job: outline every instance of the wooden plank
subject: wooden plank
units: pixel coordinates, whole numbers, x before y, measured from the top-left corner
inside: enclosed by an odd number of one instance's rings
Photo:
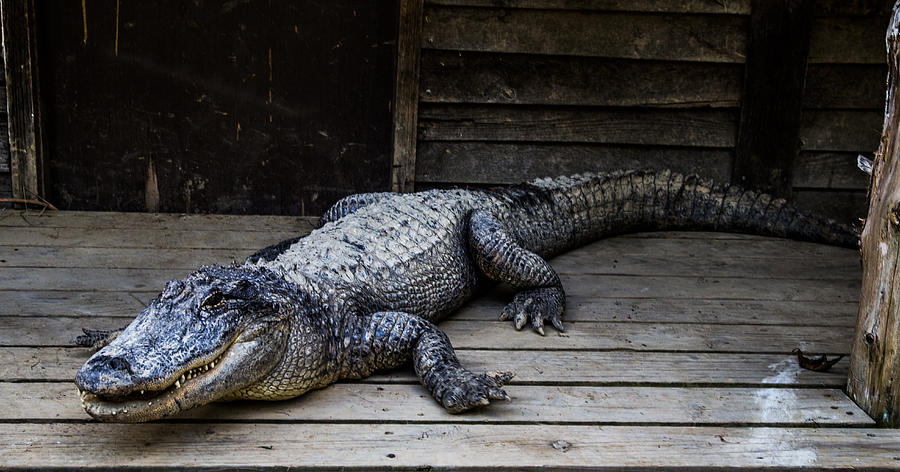
[[[802,150],[807,151],[842,151],[866,153],[872,153],[877,149],[880,137],[880,131],[884,112],[876,110],[806,110],[803,114],[800,131]]]
[[[886,31],[889,17],[884,16],[873,17],[854,17],[818,18],[813,21],[811,32],[808,63],[813,64],[819,63],[840,64],[883,64],[887,61],[884,49],[884,39],[881,32]]]
[[[828,388],[842,388],[847,382],[848,360],[842,360],[828,372],[815,372],[800,368],[794,354],[649,352],[645,351],[570,351],[518,350],[511,356],[492,350],[456,349],[460,362],[468,368],[477,372],[500,370],[517,373],[510,383],[517,385],[575,385],[588,386],[631,385],[654,386],[718,386]],[[0,378],[4,381],[50,381],[71,382],[76,371],[91,356],[89,350],[81,348],[41,347],[0,347]],[[368,377],[362,383],[418,383],[411,366]]]
[[[867,188],[869,176],[857,168],[857,153],[821,152],[801,152],[794,164],[793,187],[843,189],[863,190]]]
[[[776,256],[748,261],[741,257],[722,256],[696,259],[685,259],[669,255],[657,256],[619,255],[609,250],[591,254],[595,261],[589,268],[584,265],[584,254],[576,252],[558,257],[553,264],[558,273],[639,276],[649,275],[682,276],[711,276],[724,277],[827,280],[853,278],[858,275],[858,258],[851,255],[845,257],[807,260],[796,258],[780,259]],[[52,265],[48,267],[33,265],[18,268],[6,259],[0,259],[0,267],[7,268],[0,275],[0,289],[31,290],[93,290],[99,286],[116,291],[161,289],[162,284],[173,278],[180,278],[204,265],[216,263],[227,264],[232,260],[192,254],[182,261],[168,259],[179,254],[161,254],[165,259],[159,261],[161,268],[135,268],[121,262],[133,262],[139,265],[157,265],[145,263],[139,256],[150,256],[165,251],[142,249],[139,253],[110,261],[111,254],[101,253],[106,259],[95,265],[101,267],[80,267],[77,259],[47,260]],[[1,250],[0,257],[6,257]],[[25,252],[20,250],[13,255]]]
[[[542,337],[528,330],[516,331],[510,322],[481,322],[451,319],[439,325],[447,333],[455,347],[463,349],[550,350],[623,350],[685,352],[728,352],[789,353],[797,347],[806,352],[821,352],[844,353],[849,352],[849,330],[845,327],[762,325],[715,325],[660,323],[579,322],[569,325],[567,331]],[[124,327],[132,318],[77,317],[5,317],[0,328],[0,345],[10,347],[69,346],[72,338],[80,334],[82,328],[107,329]]]
[[[803,101],[803,108],[877,109],[883,110],[885,98],[885,78],[887,74],[887,67],[883,64],[862,65],[858,64],[810,64],[807,70]]]
[[[0,246],[0,267],[54,267],[61,268],[68,267],[120,269],[129,268],[154,269],[180,269],[186,272],[194,270],[203,265],[218,264],[228,264],[234,261],[242,261],[255,251],[251,249],[171,249],[149,248],[82,248],[60,247],[28,247]]]
[[[634,0],[628,1],[614,0],[446,0],[426,0],[426,5],[489,7],[536,9],[589,10],[652,12],[729,14],[741,14],[745,15],[750,13],[750,0],[723,1],[707,0],[690,0],[674,2],[663,0]]]
[[[414,190],[416,147],[416,137],[420,60],[420,47],[422,43],[423,17],[423,0],[400,0],[399,5],[399,18],[394,88],[394,97],[392,109],[392,160],[391,187],[394,192],[410,192]]]
[[[855,325],[857,305],[855,301],[839,303],[806,301],[669,299],[663,298],[622,299],[616,298],[591,298],[574,295],[569,291],[565,321],[625,321],[663,323],[669,322],[692,323],[822,325],[851,327]],[[5,303],[0,306],[0,316],[71,316],[126,317],[136,315],[156,293],[152,292],[131,293],[123,292],[70,292],[17,290],[1,292]],[[450,317],[455,320],[470,320],[495,321],[504,305],[511,300],[512,292],[505,287],[499,287],[472,301]]]
[[[875,423],[838,389],[740,388],[583,387],[511,385],[505,389],[512,399],[510,403],[500,402],[488,408],[450,417],[420,384],[390,384],[384,385],[355,383],[332,385],[291,400],[275,402],[234,402],[213,404],[178,415],[180,420],[263,422],[351,422],[416,424],[437,422],[506,424],[512,423],[569,424],[669,424],[814,425],[869,426]],[[70,383],[0,383],[0,395],[9,400],[7,407],[0,411],[0,421],[32,422],[37,421],[81,421],[89,418],[81,409],[79,395]]]
[[[0,6],[0,18],[2,18],[2,37],[5,66],[6,108],[7,113],[12,191],[14,198],[27,198],[44,197],[43,168],[43,135],[37,60],[37,42],[35,22],[35,8],[33,0],[25,1],[3,2]]]
[[[298,235],[295,231],[256,232],[217,230],[139,229],[120,229],[113,231],[106,229],[84,228],[53,228],[30,227],[0,232],[0,246],[92,247],[97,248],[115,247],[124,248],[139,248],[154,247],[163,248],[258,249]]]
[[[0,273],[0,290],[18,291],[23,290],[96,291],[126,292],[131,291],[161,291],[167,281],[183,277],[192,272],[181,269],[126,269],[84,268],[77,267],[73,268],[7,268]]]
[[[751,264],[753,258],[766,258],[803,259],[801,263],[812,257],[834,257],[849,262],[856,259],[856,251],[852,249],[780,238],[769,237],[708,239],[699,236],[719,234],[723,236],[732,236],[727,233],[692,233],[696,238],[690,238],[691,233],[660,232],[656,233],[642,233],[636,237],[625,235],[596,242],[577,249],[578,253],[588,259],[593,258],[595,254],[607,257],[608,254],[646,256],[654,254],[672,254],[674,258],[680,257],[691,258],[735,258]],[[855,278],[859,266],[853,263],[845,268],[846,278]]]
[[[780,197],[789,197],[791,192],[791,173],[798,148],[801,107],[809,46],[813,0],[792,1],[751,0],[752,7],[746,72],[732,178],[732,182]]]
[[[725,149],[653,148],[634,146],[511,143],[452,142],[420,142],[417,169],[417,181],[437,183],[490,184],[517,183],[546,175],[567,175],[583,172],[607,172],[624,168],[636,168],[658,170],[669,169],[680,172],[699,175],[721,181],[728,181],[730,174],[731,152]]]
[[[640,275],[725,275],[753,277],[768,273],[777,278],[851,278],[859,256],[851,251],[810,246],[798,253],[792,251],[805,245],[786,240],[779,244],[775,240],[747,239],[742,241],[769,241],[755,246],[749,242],[730,243],[731,239],[723,238],[692,239],[688,241],[662,238],[635,238],[642,240],[629,244],[609,238],[597,242],[590,250],[599,265],[612,273]],[[162,269],[178,269],[187,272],[209,264],[227,264],[234,260],[241,261],[254,250],[229,250],[134,248],[77,248],[0,246],[0,268],[51,268]],[[556,267],[559,271],[574,273],[579,271],[575,260],[580,257],[580,249],[557,257],[557,261],[572,260],[573,267]],[[766,269],[773,261],[779,266],[777,270]],[[809,254],[828,254],[828,257],[808,257]],[[757,257],[763,261],[745,260]],[[712,247],[714,252],[708,252],[706,246]]]
[[[616,255],[609,251],[609,256],[592,258],[587,265],[584,254],[576,251],[556,258],[552,263],[559,274],[576,275],[665,276],[690,276],[764,278],[784,280],[802,279],[815,280],[853,279],[859,276],[859,265],[858,256],[849,255],[838,259],[829,258],[787,259],[772,258],[748,260],[740,257],[733,257],[686,259],[667,256],[640,256]]]
[[[647,110],[598,108],[552,109],[515,106],[464,106],[423,104],[420,109],[419,141],[493,141],[630,144],[705,147],[733,147],[735,143],[737,112],[730,110]]]
[[[33,316],[133,316],[140,312],[146,305],[148,300],[154,297],[159,292],[143,292],[134,294],[126,292],[68,291],[42,290],[14,290],[10,291],[0,291],[0,297],[4,301],[0,306],[0,315]]]
[[[890,0],[818,0],[816,6],[816,14],[822,16],[886,16],[891,14],[891,8],[894,3]]]
[[[868,204],[865,191],[857,190],[824,190],[799,188],[794,190],[793,200],[796,206],[807,210],[834,219],[839,222],[846,224],[859,226],[860,220],[865,218]]]
[[[850,328],[855,326],[858,304],[854,302],[837,303],[829,302],[809,302],[738,300],[718,300],[626,299],[607,299],[587,298],[569,295],[566,301],[566,311],[563,318],[565,322],[596,321],[609,321],[653,323],[748,324],[776,324],[809,326],[818,325]],[[512,300],[512,291],[498,288],[464,306],[459,312],[453,314],[450,319],[488,321],[496,320],[506,304]]]
[[[484,425],[433,424],[406,425],[301,423],[297,424],[140,424],[51,423],[47,424],[3,424],[0,428],[0,443],[4,444],[4,466],[9,469],[69,468],[84,465],[103,469],[128,468],[233,469],[256,470],[283,469],[336,470],[411,469],[415,468],[457,470],[598,470],[645,469],[656,464],[685,469],[777,468],[782,470],[893,469],[900,463],[900,431],[870,428],[693,427],[670,426]]]
[[[559,275],[570,294],[588,297],[656,298],[660,297],[682,299],[735,299],[835,301],[854,301],[859,287],[858,273],[852,273],[851,278],[827,279],[796,279],[750,278],[705,275],[699,276],[657,276],[606,274],[563,274]],[[118,292],[127,291],[154,294],[158,293],[166,281],[182,277],[187,274],[181,270],[99,269],[11,268],[3,271],[0,277],[0,291],[36,290],[69,292],[74,291]],[[22,279],[21,274],[30,274],[32,278]],[[70,280],[81,275],[82,280]]]
[[[542,105],[696,107],[739,107],[743,68],[737,64],[693,63],[562,56],[460,52],[425,50],[422,57],[422,69],[419,95],[422,103],[452,103]]]
[[[89,211],[73,211],[41,212],[31,211],[8,211],[0,213],[0,227],[32,227],[128,229],[143,229],[200,230],[215,231],[276,232],[293,231],[299,234],[311,231],[318,224],[318,217],[263,215],[225,215],[203,214],[153,213],[136,213]]]
[[[423,48],[451,50],[647,59],[742,63],[745,57],[746,19],[738,16],[724,15],[651,15],[631,13],[548,10],[513,10],[478,8],[450,8],[433,6],[426,8],[425,16]]]

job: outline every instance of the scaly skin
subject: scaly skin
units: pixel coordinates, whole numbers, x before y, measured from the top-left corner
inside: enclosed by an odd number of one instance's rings
[[[279,400],[294,397],[344,378],[356,378],[411,362],[422,383],[449,412],[460,412],[508,397],[501,387],[512,373],[475,374],[461,366],[446,335],[434,325],[490,282],[504,282],[519,291],[500,315],[520,328],[527,324],[542,335],[547,321],[561,332],[565,297],[559,278],[544,258],[605,236],[638,230],[683,229],[740,231],[854,246],[858,236],[846,227],[796,211],[782,200],[730,186],[721,186],[666,171],[658,173],[636,172],[540,179],[518,187],[478,191],[450,190],[401,195],[384,193],[355,195],[339,201],[323,218],[324,226],[305,237],[292,239],[259,251],[242,265],[205,267],[179,281],[174,281],[123,331],[88,331],[78,342],[100,348],[75,375],[86,412],[100,420],[133,422],[157,419],[213,401],[237,399]]]

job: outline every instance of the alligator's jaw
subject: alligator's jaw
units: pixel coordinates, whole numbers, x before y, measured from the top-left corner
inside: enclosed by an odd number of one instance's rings
[[[152,398],[121,401],[106,400],[90,392],[81,392],[83,408],[89,415],[101,421],[110,422],[137,422],[150,421],[177,414],[188,409],[207,404],[254,383],[267,374],[277,363],[283,350],[262,345],[267,342],[264,337],[233,344],[208,371],[201,372],[195,377],[184,381],[176,380],[178,386],[172,385],[160,394]],[[275,342],[269,337],[268,342]]]

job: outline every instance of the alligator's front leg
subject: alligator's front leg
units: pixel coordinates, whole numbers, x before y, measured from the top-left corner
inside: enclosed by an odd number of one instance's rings
[[[110,330],[94,330],[83,328],[82,330],[84,334],[72,339],[71,342],[79,346],[91,348],[94,352],[104,347],[113,341],[119,334],[123,332],[125,328],[114,329]]]
[[[377,370],[390,369],[404,364],[412,359],[417,376],[438,402],[452,414],[489,404],[490,400],[510,399],[501,386],[514,375],[508,372],[476,374],[461,366],[447,336],[433,324],[417,316],[401,312],[378,312],[366,318],[344,343],[349,343],[342,371],[345,378],[362,378]]]
[[[504,225],[488,212],[483,210],[476,210],[470,215],[469,242],[476,263],[482,272],[490,279],[506,283],[519,291],[509,305],[505,307],[500,316],[501,320],[514,319],[516,329],[520,329],[529,321],[539,334],[544,335],[544,323],[549,320],[558,331],[564,331],[561,319],[565,306],[565,294],[558,276],[549,264],[541,257],[518,244]]]

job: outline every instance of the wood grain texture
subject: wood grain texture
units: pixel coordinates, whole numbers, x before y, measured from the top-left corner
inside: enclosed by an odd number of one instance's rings
[[[420,46],[422,41],[423,7],[423,0],[400,0],[394,87],[394,97],[392,105],[393,119],[391,189],[395,192],[410,192],[414,190],[416,148],[416,137],[420,60]]]
[[[425,142],[418,143],[420,151],[417,160],[417,181],[436,183],[483,184],[503,184],[516,183],[547,175],[568,175],[583,172],[606,172],[627,168],[636,168],[656,170],[670,169],[679,172],[699,175],[721,181],[728,181],[732,154],[729,150],[668,147],[653,148],[634,146],[471,142]]]
[[[885,64],[810,64],[807,69],[803,100],[803,108],[869,109],[883,111],[885,96],[885,84],[887,69]]]
[[[734,147],[738,112],[734,110],[662,110],[599,108],[552,109],[513,106],[482,106],[422,105],[420,109],[419,141],[490,141],[631,144],[721,148]]]
[[[848,363],[845,358],[827,372],[814,372],[800,368],[793,354],[619,351],[575,351],[517,350],[514,355],[506,355],[496,350],[458,349],[458,355],[461,363],[474,371],[504,370],[517,372],[511,381],[512,385],[567,385],[590,386],[632,385],[649,386],[716,386],[826,388],[842,388],[846,383]],[[0,378],[9,381],[48,381],[71,382],[77,370],[90,356],[88,349],[63,347],[0,347]],[[411,367],[372,375],[360,382],[379,384],[419,384]]]
[[[47,468],[86,465],[108,469],[122,467],[160,468],[178,466],[185,468],[262,470],[291,468],[363,470],[418,467],[451,470],[494,470],[515,464],[516,470],[567,470],[647,468],[655,464],[684,468],[777,467],[799,469],[885,469],[897,467],[900,432],[873,428],[684,427],[672,426],[573,426],[543,425],[539,430],[527,425],[486,425],[428,424],[417,425],[339,424],[164,424],[123,425],[54,423],[50,424],[3,424],[0,428],[0,443],[7,445],[3,459],[7,468]]]
[[[568,295],[565,314],[563,318],[565,322],[596,321],[658,323],[738,324],[778,324],[804,326],[833,326],[846,328],[855,326],[857,306],[855,301],[842,303],[828,302],[744,300],[660,299],[628,299],[608,298],[602,299]],[[455,320],[466,320],[495,321],[511,297],[510,291],[499,288],[467,304],[451,317]]]
[[[547,386],[513,385],[505,389],[512,398],[511,402],[453,417],[455,423],[507,424],[511,423],[572,424],[674,424],[697,425],[705,424],[871,426],[875,423],[838,389],[747,388],[623,387]],[[179,418],[191,421],[290,422],[354,422],[407,424],[445,422],[447,418],[445,411],[420,385],[350,383],[333,385],[292,400],[277,402],[234,402],[214,404],[190,411]],[[0,383],[0,394],[10,402],[0,413],[0,421],[83,421],[89,418],[81,409],[78,394],[70,383]],[[363,398],[367,401],[347,402],[347,398]]]
[[[649,15],[636,13],[470,8],[450,8],[433,6],[426,8],[423,48],[451,50],[607,57],[619,58],[741,63],[745,56],[745,18],[728,15]]]
[[[543,105],[658,107],[735,107],[739,105],[743,68],[738,64],[714,63],[696,63],[600,58],[572,56],[556,56],[423,50],[420,95],[421,103],[449,103]]]
[[[878,16],[870,17],[862,16],[860,17],[837,17],[817,18],[812,22],[808,62],[812,64],[884,64],[886,59],[883,37],[880,32],[886,30],[888,23],[888,16]]]
[[[877,149],[879,142],[879,135],[883,118],[883,111],[875,110],[804,110],[800,127],[801,149],[805,151],[840,151],[864,153],[872,153]]]
[[[0,15],[2,19],[5,80],[6,95],[4,100],[8,130],[9,169],[11,174],[12,197],[26,199],[44,196],[43,165],[44,142],[42,124],[42,111],[38,72],[37,39],[35,16],[35,5],[33,0],[0,3]]]
[[[225,230],[251,232],[277,232],[294,231],[301,234],[310,232],[317,225],[318,217],[277,216],[273,215],[255,215],[251,218],[237,215],[160,213],[134,213],[78,211],[42,212],[30,211],[10,211],[0,212],[0,227],[34,227],[126,229],[216,230]]]
[[[727,1],[707,0],[688,0],[675,2],[663,0],[633,0],[629,1],[615,0],[426,0],[426,5],[461,6],[541,9],[586,10],[623,11],[655,12],[692,13],[735,14],[750,14],[750,0],[731,0]]]
[[[900,230],[900,115],[900,103],[897,96],[900,91],[900,2],[896,2],[886,36],[889,69],[888,82],[889,89],[879,149],[875,157],[871,190],[868,196],[868,208],[860,242],[863,271],[863,282],[857,327],[854,333],[850,375],[847,390],[857,403],[883,426],[900,427],[900,322]]]
[[[169,248],[224,249],[258,249],[297,236],[297,231],[248,232],[244,231],[189,230],[185,231],[174,229],[119,229],[112,232],[108,229],[80,228],[29,227],[0,232],[0,246],[92,247],[99,248],[109,247],[130,248],[154,247]]]
[[[863,190],[867,188],[869,176],[857,168],[857,156],[861,153],[825,152],[801,152],[794,163],[793,180],[793,187],[816,188],[843,189]]]

